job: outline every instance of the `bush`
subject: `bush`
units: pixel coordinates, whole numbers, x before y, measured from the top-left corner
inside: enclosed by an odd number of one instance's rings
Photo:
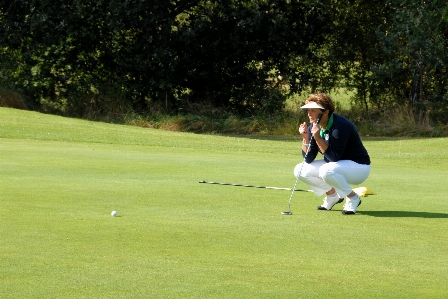
[[[0,88],[0,106],[26,110],[27,109],[28,109],[23,98],[19,93],[12,91],[7,90]]]

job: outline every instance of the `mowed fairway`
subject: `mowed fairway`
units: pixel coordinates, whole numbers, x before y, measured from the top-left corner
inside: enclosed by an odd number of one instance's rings
[[[342,204],[329,211],[316,211],[322,200],[311,193],[296,192],[292,202],[293,216],[280,215],[287,207],[290,191],[198,184],[202,180],[292,188],[295,181],[292,170],[301,160],[298,140],[267,140],[192,134],[90,122],[0,107],[0,298],[448,298],[448,143],[446,139],[364,139],[373,161],[371,177],[362,185],[371,188],[376,194],[364,198],[357,215],[341,216]],[[112,210],[118,211],[118,218],[110,215]],[[299,183],[298,188],[308,189]]]

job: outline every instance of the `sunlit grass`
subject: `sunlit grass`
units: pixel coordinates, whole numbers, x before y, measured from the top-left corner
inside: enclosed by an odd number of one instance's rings
[[[240,138],[176,132],[71,119],[17,110],[0,108],[0,226],[1,298],[350,298],[445,298],[448,291],[446,284],[448,274],[445,233],[448,228],[448,203],[444,201],[443,178],[448,177],[446,139],[364,139],[372,158],[372,173],[364,184],[377,194],[364,198],[356,216],[342,216],[340,204],[328,213],[314,209],[322,201],[311,193],[297,192],[292,201],[293,216],[283,216],[280,212],[286,209],[290,192],[272,190],[198,184],[199,180],[291,187],[295,180],[292,172],[294,165],[302,161],[299,144],[294,138]],[[112,210],[118,211],[118,217],[109,216]]]

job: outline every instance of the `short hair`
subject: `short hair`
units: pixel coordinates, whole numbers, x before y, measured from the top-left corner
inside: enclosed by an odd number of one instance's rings
[[[315,93],[317,94],[313,94],[309,95],[305,102],[306,103],[308,103],[312,101],[317,103],[323,107],[326,109],[324,110],[329,110],[329,115],[331,115],[334,111],[335,109],[334,104],[330,96],[324,93]]]

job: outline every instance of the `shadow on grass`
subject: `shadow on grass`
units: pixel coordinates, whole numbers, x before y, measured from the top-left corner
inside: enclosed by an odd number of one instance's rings
[[[366,215],[374,217],[393,217],[391,218],[397,217],[395,218],[404,217],[427,218],[448,218],[448,214],[444,213],[419,212],[401,211],[358,211],[357,214],[364,215]]]

